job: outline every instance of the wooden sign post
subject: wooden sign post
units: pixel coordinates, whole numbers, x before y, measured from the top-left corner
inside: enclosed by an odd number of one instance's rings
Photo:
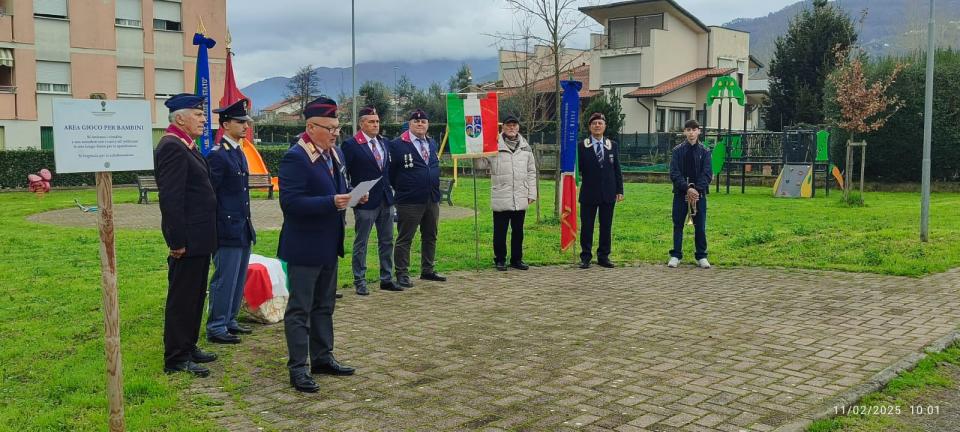
[[[114,224],[113,217],[112,172],[96,172],[96,178],[99,218],[98,224],[100,240],[101,276],[103,291],[103,303],[105,330],[105,346],[107,381],[107,392],[109,412],[109,432],[125,431],[123,401],[123,377],[120,344],[120,335]]]
[[[105,352],[107,383],[106,389],[109,412],[109,432],[121,432],[125,430],[123,398],[123,378],[120,339],[118,284],[112,190],[112,171],[149,170],[153,168],[153,154],[150,105],[145,101],[113,101],[90,99],[57,99],[53,105],[53,116],[56,170],[60,173],[95,172],[99,218],[98,224],[100,241],[101,275],[105,338]]]

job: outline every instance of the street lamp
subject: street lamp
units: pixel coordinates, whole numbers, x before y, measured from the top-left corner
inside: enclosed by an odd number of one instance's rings
[[[929,7],[928,30],[928,42],[926,64],[924,117],[924,131],[922,161],[922,176],[920,236],[922,242],[927,242],[929,238],[929,224],[931,152],[932,128],[932,112],[935,46],[934,41],[934,0],[930,0]]]

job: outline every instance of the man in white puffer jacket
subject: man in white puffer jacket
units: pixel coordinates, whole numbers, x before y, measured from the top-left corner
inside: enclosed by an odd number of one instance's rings
[[[534,156],[528,143],[519,133],[519,120],[513,116],[508,116],[503,123],[503,131],[498,137],[498,151],[496,155],[488,157],[491,177],[491,207],[493,211],[494,235],[493,239],[494,259],[497,270],[507,271],[507,263],[506,234],[509,226],[511,230],[510,267],[521,270],[526,270],[530,267],[522,261],[523,226],[527,207],[537,199],[536,178],[537,174]]]

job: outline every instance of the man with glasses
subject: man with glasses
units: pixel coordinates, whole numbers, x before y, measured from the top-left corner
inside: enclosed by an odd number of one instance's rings
[[[394,254],[395,271],[398,284],[405,289],[414,287],[409,275],[410,247],[418,227],[421,233],[421,279],[442,282],[447,279],[435,271],[435,257],[438,226],[440,193],[439,186],[440,169],[438,155],[438,147],[435,141],[427,135],[429,121],[425,111],[416,108],[409,117],[409,129],[390,144],[390,166],[389,170],[390,182],[395,191],[396,207],[398,219],[398,233]]]
[[[305,133],[301,134],[297,143],[282,158],[279,169],[280,203],[284,218],[279,240],[278,257],[286,262],[290,295],[284,317],[284,326],[289,356],[287,364],[292,387],[301,392],[315,392],[320,389],[310,374],[353,375],[354,368],[339,364],[333,355],[334,337],[332,317],[336,298],[338,257],[344,257],[345,212],[350,199],[343,162],[343,155],[336,146],[339,129],[336,101],[321,96],[308,104],[303,112],[306,122]]]
[[[355,136],[345,141],[341,146],[352,187],[364,181],[379,179],[370,191],[368,203],[354,207],[355,235],[352,252],[352,268],[356,293],[363,296],[370,294],[366,285],[366,268],[367,247],[373,226],[376,225],[378,241],[380,290],[399,291],[403,289],[393,283],[393,208],[394,198],[389,179],[389,164],[386,139],[380,135],[380,119],[374,107],[364,107],[358,112],[360,129]]]

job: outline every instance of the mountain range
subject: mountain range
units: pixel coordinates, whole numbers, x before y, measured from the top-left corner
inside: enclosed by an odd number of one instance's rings
[[[859,34],[859,43],[870,55],[878,56],[898,54],[926,48],[927,0],[836,0],[831,2],[852,17]],[[469,64],[473,73],[473,81],[478,83],[497,80],[498,62],[495,51],[489,58],[462,60],[436,60],[419,63],[397,62],[374,62],[357,64],[358,86],[367,81],[380,81],[392,88],[395,79],[405,73],[418,88],[425,88],[436,81],[446,88],[447,80],[465,63]],[[776,38],[785,33],[792,18],[805,8],[813,8],[813,0],[802,0],[762,17],[735,19],[722,26],[750,32],[750,53],[767,66],[774,52]],[[937,0],[936,13],[938,46],[960,47],[960,0]],[[286,92],[287,77],[273,77],[253,83],[241,90],[253,100],[255,111],[282,100]],[[351,68],[316,68],[323,93],[334,96],[351,91]]]
[[[419,88],[426,88],[436,81],[446,90],[448,79],[457,72],[463,63],[469,64],[475,82],[484,82],[497,80],[498,62],[496,56],[485,59],[455,60],[432,60],[419,63],[399,62],[370,62],[357,64],[357,87],[368,81],[380,81],[393,89],[395,80],[405,75]],[[254,113],[281,100],[287,92],[288,77],[272,77],[254,83],[240,90],[252,100]],[[320,67],[315,69],[320,85],[320,93],[335,96],[351,93],[351,67],[334,68]]]
[[[871,56],[897,55],[926,48],[926,34],[929,0],[837,0],[830,3],[841,9],[851,17],[858,32],[858,42]],[[766,65],[773,56],[776,38],[786,32],[792,19],[804,9],[813,9],[813,0],[803,0],[762,17],[732,20],[722,26],[750,32],[750,52]],[[960,43],[960,0],[937,0],[935,13],[937,22],[939,46],[950,46],[957,47]]]

